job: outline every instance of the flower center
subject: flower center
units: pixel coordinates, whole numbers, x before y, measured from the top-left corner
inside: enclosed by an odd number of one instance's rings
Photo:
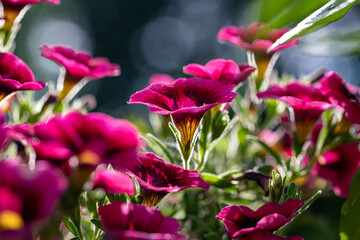
[[[24,222],[21,215],[16,212],[8,210],[7,210],[0,212],[0,230],[17,230],[21,229],[24,225]]]
[[[83,164],[98,165],[101,161],[100,157],[97,154],[90,150],[84,150],[79,155],[78,154],[79,164]]]

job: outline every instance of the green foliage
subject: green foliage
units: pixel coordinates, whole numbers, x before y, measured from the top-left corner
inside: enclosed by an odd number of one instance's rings
[[[341,240],[355,240],[360,239],[360,207],[359,209],[360,203],[360,170],[358,169],[352,179],[350,187],[350,193],[348,198],[343,205],[341,210],[340,231],[340,236]]]
[[[277,40],[268,50],[269,51],[279,46],[297,38],[304,36],[324,27],[333,22],[338,20],[344,16],[359,0],[332,0],[326,4],[299,23],[296,27],[292,29]]]

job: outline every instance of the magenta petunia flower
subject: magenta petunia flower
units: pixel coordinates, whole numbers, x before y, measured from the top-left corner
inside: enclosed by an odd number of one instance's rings
[[[45,162],[38,163],[34,171],[30,171],[27,166],[17,165],[12,162],[5,162],[0,162],[0,193],[1,197],[0,204],[0,239],[33,239],[32,234],[41,230],[46,222],[52,215],[62,195],[67,188],[67,181],[58,169],[54,169]]]
[[[254,84],[252,81],[251,84],[252,92],[256,92],[262,89],[263,90],[267,89],[270,80],[269,75],[276,61],[277,56],[273,61],[271,60],[275,52],[277,52],[283,49],[295,46],[298,44],[298,39],[292,41],[275,48],[270,53],[266,52],[275,41],[288,31],[288,29],[270,29],[264,24],[256,22],[247,27],[226,26],[221,29],[217,35],[218,41],[233,44],[242,48],[248,52],[248,60],[250,65],[257,68],[254,74]]]
[[[329,180],[332,184],[332,188],[335,194],[342,197],[346,197],[349,195],[350,183],[352,178],[360,165],[360,153],[357,143],[347,143],[339,146],[327,152],[321,156],[319,158],[312,170],[312,172],[324,179]]]
[[[77,165],[92,169],[102,163],[109,164],[118,169],[131,168],[135,166],[136,162],[137,146],[139,141],[136,128],[128,121],[119,119],[115,119],[105,114],[99,113],[90,113],[86,115],[77,112],[73,112],[63,116],[56,116],[50,119],[46,122],[42,122],[32,125],[25,124],[16,126],[13,129],[21,136],[16,136],[18,139],[22,137],[34,148],[37,160],[47,160],[61,167],[69,176],[71,168]]]
[[[121,194],[126,193],[130,195],[134,195],[135,191],[134,184],[130,177],[125,174],[118,171],[103,169],[99,170],[98,170],[94,173],[94,177],[92,181],[94,187],[92,188],[96,189],[99,188],[104,190],[105,192],[113,194]]]
[[[149,78],[149,82],[150,84],[154,83],[165,82],[170,82],[168,83],[175,81],[175,79],[173,79],[170,75],[166,74],[154,74]]]
[[[152,153],[142,153],[138,155],[138,161],[137,168],[129,174],[136,178],[141,186],[141,193],[144,197],[143,204],[150,206],[156,206],[167,193],[176,192],[189,188],[197,188],[195,187],[203,188],[207,190],[210,186],[210,184],[201,179],[200,175],[197,170],[185,170],[181,167],[173,164],[167,163],[161,158]]]
[[[276,40],[290,30],[288,29],[266,29],[267,25],[255,22],[250,25],[246,28],[244,27],[230,26],[226,26],[221,29],[218,34],[217,37],[219,41],[233,44],[249,51],[256,52],[261,52],[265,53]],[[273,49],[271,53],[284,49],[298,45],[298,39],[297,39]]]
[[[39,81],[35,81],[34,76],[30,68],[18,57],[11,53],[0,53],[0,101],[3,100],[12,93],[16,91],[23,90],[39,90],[43,89],[46,83]]]
[[[107,205],[99,207],[99,213],[105,232],[104,240],[119,240],[123,239],[132,240],[160,240],[169,239],[167,240],[185,239],[185,235],[179,233],[180,224],[175,219],[168,217],[164,217],[160,211],[153,207],[149,207],[142,205],[129,205],[119,202],[113,202]]]
[[[230,60],[219,59],[215,59],[210,61],[203,66],[199,64],[190,64],[183,67],[183,72],[189,74],[205,79],[209,79],[221,82],[225,84],[238,84],[246,79],[246,78],[256,69],[245,64],[237,65],[234,61]]]
[[[4,9],[10,9],[18,11],[21,11],[25,6],[34,4],[42,2],[46,2],[54,4],[59,4],[60,2],[60,0],[1,0],[2,6],[3,4]]]
[[[43,56],[52,60],[64,67],[66,71],[62,88],[59,98],[61,100],[72,90],[75,85],[83,79],[98,79],[111,76],[116,76],[120,75],[120,66],[114,63],[110,63],[106,58],[99,57],[93,58],[86,52],[80,51],[76,52],[72,49],[68,47],[60,46],[49,46],[45,45],[41,47],[41,51]]]
[[[235,238],[252,240],[265,239],[282,239],[280,240],[289,239],[287,240],[304,239],[300,237],[290,237],[284,238],[273,234],[273,232],[283,226],[291,220],[296,211],[298,211],[304,204],[300,199],[289,199],[280,205],[274,202],[270,202],[265,204],[256,211],[254,211],[245,206],[228,206],[222,209],[216,218],[222,220],[226,230],[230,238]]]
[[[291,106],[294,112],[295,122],[296,127],[297,139],[300,143],[304,141],[312,130],[323,111],[333,107],[333,106],[328,100],[326,96],[321,93],[320,89],[317,88],[311,85],[305,84],[298,82],[292,82],[283,87],[276,85],[271,86],[267,91],[257,93],[257,98],[270,98],[279,100],[284,102]]]
[[[152,84],[146,88],[133,94],[128,103],[133,104],[142,104],[147,105],[152,112],[164,115],[171,115],[174,123],[181,135],[181,141],[180,143],[185,161],[190,157],[190,146],[194,135],[202,118],[206,111],[220,104],[231,102],[237,95],[231,91],[236,85],[226,85],[220,82],[198,78],[193,78],[185,79],[181,78],[173,82],[161,82]]]
[[[329,72],[321,79],[320,84],[320,89],[324,95],[328,97],[329,101],[334,104],[341,107],[345,110],[345,115],[352,123],[356,124],[360,124],[360,89],[357,87],[345,82],[339,75],[334,72]]]

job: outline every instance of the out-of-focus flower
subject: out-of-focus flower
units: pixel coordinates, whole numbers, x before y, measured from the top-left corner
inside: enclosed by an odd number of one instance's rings
[[[268,90],[263,92],[259,92],[257,95],[258,98],[270,98],[279,100],[284,102],[291,106],[294,112],[294,119],[296,127],[296,137],[295,139],[300,145],[304,143],[309,134],[314,127],[322,112],[334,106],[328,101],[326,96],[321,93],[320,89],[317,88],[311,85],[304,84],[299,82],[292,82],[283,87],[276,85],[271,86]]]
[[[67,187],[67,182],[59,170],[52,168],[45,162],[38,163],[34,171],[30,171],[26,166],[18,165],[12,162],[5,162],[0,162],[0,193],[1,197],[0,204],[0,239],[32,239],[32,235],[40,230],[53,213],[61,196]]]
[[[165,82],[170,82],[168,83],[175,81],[175,79],[173,79],[170,75],[166,74],[154,74],[150,77],[149,82],[150,84],[154,83]]]
[[[274,42],[289,30],[287,29],[270,29],[264,24],[256,22],[247,27],[226,26],[221,29],[217,35],[218,41],[233,44],[242,48],[248,51],[249,64],[257,69],[254,74],[256,91],[260,89],[265,90],[269,82],[267,71],[271,72],[271,71],[276,60],[270,61],[275,52],[298,45],[298,39],[297,39],[273,49],[271,52],[267,53],[267,51]],[[264,80],[266,84],[262,84]]]
[[[133,94],[128,103],[133,104],[142,104],[147,105],[152,112],[163,115],[171,115],[174,123],[181,135],[181,140],[180,145],[183,156],[186,162],[188,160],[191,154],[191,144],[194,135],[205,112],[219,104],[231,102],[237,95],[231,91],[236,85],[226,85],[220,82],[198,78],[193,78],[185,79],[181,78],[173,82],[162,82],[151,84],[146,88]]]
[[[320,89],[324,95],[328,97],[329,101],[334,104],[341,107],[345,109],[345,115],[352,123],[356,124],[360,124],[360,91],[357,87],[345,82],[339,75],[334,72],[329,72],[321,79],[320,84]]]
[[[135,191],[134,186],[134,184],[130,177],[125,174],[118,171],[111,170],[105,169],[100,169],[102,170],[98,170],[94,173],[94,177],[92,181],[94,187],[92,188],[96,189],[99,188],[104,190],[105,192],[113,194],[121,194],[126,193],[130,195],[134,195]]]
[[[230,43],[245,49],[246,50],[254,52],[260,52],[265,54],[266,52],[275,41],[290,30],[288,29],[267,29],[267,25],[255,22],[247,27],[227,26],[223,27],[219,32],[217,36],[218,40],[222,42]],[[270,54],[278,51],[284,49],[298,45],[298,39],[297,39],[273,49]]]
[[[183,72],[189,74],[205,79],[209,79],[221,82],[225,84],[238,84],[246,79],[246,78],[256,69],[245,64],[237,65],[234,61],[230,60],[219,59],[215,59],[210,61],[203,66],[199,64],[190,64],[183,67]]]
[[[185,235],[179,233],[180,224],[175,219],[163,216],[161,212],[155,208],[142,205],[128,205],[124,203],[117,202],[113,202],[107,205],[99,207],[99,214],[102,221],[105,232],[104,240],[118,240],[122,239],[133,240],[160,240],[167,239],[172,240],[181,239],[185,239]]]
[[[200,174],[195,170],[185,170],[181,167],[173,164],[167,163],[161,158],[152,153],[143,153],[138,155],[138,164],[136,169],[129,174],[133,175],[136,178],[141,186],[141,193],[144,197],[143,204],[150,206],[156,206],[167,193],[176,192],[189,188],[194,188],[198,187],[206,189],[210,188],[210,184],[201,179]]]
[[[30,5],[42,2],[46,2],[55,4],[59,4],[61,2],[58,0],[1,0],[1,3],[3,7],[3,14],[5,21],[4,25],[2,29],[4,33],[3,44],[4,47],[12,37],[13,39],[18,29],[18,25],[26,11],[27,7],[32,6]]]
[[[313,168],[312,172],[324,179],[329,180],[332,184],[332,188],[335,194],[342,197],[346,197],[349,195],[350,183],[352,178],[360,165],[360,153],[357,143],[347,143],[349,144],[344,144],[324,153],[323,155],[319,157],[317,162]]]
[[[59,86],[61,91],[58,97],[62,101],[70,92],[74,87],[78,83],[83,79],[90,80],[98,79],[111,76],[116,76],[120,75],[120,66],[117,64],[108,62],[108,59],[100,57],[93,58],[86,52],[80,51],[76,52],[72,49],[68,47],[60,46],[49,46],[45,45],[41,47],[41,51],[43,56],[52,60],[64,67],[66,71],[64,78],[63,85]]]
[[[63,116],[58,115],[45,122],[42,122],[32,125],[25,124],[16,126],[12,129],[18,134],[13,138],[24,139],[35,149],[37,160],[47,160],[61,167],[69,176],[72,168],[77,165],[89,169],[93,169],[102,163],[109,164],[118,169],[130,168],[135,167],[138,141],[138,134],[136,128],[128,121],[119,119],[115,119],[105,114],[99,113],[91,113],[84,115],[78,112],[73,112]]]
[[[253,240],[263,239],[290,240],[304,239],[300,237],[282,237],[274,235],[273,232],[283,226],[291,220],[296,211],[298,211],[304,204],[300,199],[289,199],[280,205],[274,202],[270,202],[265,204],[256,211],[254,211],[245,206],[230,206],[223,208],[216,218],[222,220],[226,230],[230,238],[235,238]]]
[[[23,90],[39,90],[43,89],[46,83],[39,81],[35,81],[34,76],[30,68],[18,57],[11,53],[0,53],[0,105],[6,102],[6,98],[11,94],[16,91]]]
[[[34,4],[42,2],[46,2],[55,4],[59,4],[60,2],[60,0],[1,0],[1,2],[3,6],[4,9],[15,9],[19,11],[23,9],[25,6]]]

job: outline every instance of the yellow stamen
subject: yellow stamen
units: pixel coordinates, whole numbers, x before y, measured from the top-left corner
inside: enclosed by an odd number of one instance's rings
[[[78,155],[79,163],[80,164],[85,164],[98,165],[101,161],[100,157],[97,154],[90,150],[85,150]]]
[[[17,230],[21,229],[24,225],[24,222],[21,215],[20,215],[16,212],[8,210],[7,210],[0,213],[0,230]]]

